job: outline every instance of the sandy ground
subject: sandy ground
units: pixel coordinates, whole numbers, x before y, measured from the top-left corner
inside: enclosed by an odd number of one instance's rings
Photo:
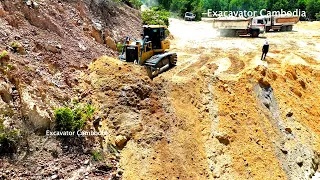
[[[142,148],[130,142],[122,152],[123,158],[121,164],[125,171],[123,179],[309,179],[318,168],[319,150],[319,129],[316,124],[319,123],[319,104],[314,100],[319,94],[319,84],[320,36],[320,22],[305,22],[297,24],[292,32],[260,34],[259,38],[243,37],[225,38],[220,36],[212,27],[210,23],[200,22],[188,22],[171,19],[169,29],[174,37],[170,51],[178,53],[178,65],[155,78],[154,83],[161,83],[167,94],[163,97],[159,97],[165,105],[169,104],[171,108],[171,118],[164,120],[170,129],[164,131],[164,140],[159,141],[147,148]],[[262,46],[267,38],[270,44],[270,49],[265,62],[260,60]]]
[[[241,37],[236,37],[232,38],[226,37],[219,37],[219,33],[213,28],[211,23],[203,22],[188,22],[175,19],[170,19],[170,25],[169,29],[175,38],[172,42],[172,51],[177,52],[179,57],[178,66],[174,70],[176,73],[173,78],[189,77],[192,73],[185,73],[189,67],[193,69],[193,73],[196,73],[201,67],[212,63],[217,64],[219,68],[216,72],[221,77],[226,78],[235,77],[245,69],[250,69],[258,65],[262,65],[277,71],[287,64],[301,64],[319,68],[320,58],[320,42],[319,37],[320,33],[316,29],[320,27],[320,22],[299,22],[294,28],[292,32],[273,32],[260,34],[259,38]],[[265,61],[261,61],[261,49],[266,39],[270,44],[269,52]],[[241,66],[232,68],[233,72],[230,71],[226,72],[236,61]],[[203,61],[203,56],[208,57],[209,60],[199,66],[199,61]],[[198,68],[193,68],[195,65]]]
[[[319,47],[320,41],[319,22],[298,23],[292,32],[262,34],[259,38],[243,37],[223,38],[212,28],[210,23],[198,22],[188,22],[171,19],[169,29],[174,37],[171,41],[171,51],[178,54],[178,65],[161,74],[152,80],[148,79],[143,67],[106,58],[98,60],[90,66],[90,74],[85,82],[91,81],[92,95],[88,96],[105,116],[102,127],[109,132],[110,137],[105,137],[105,144],[112,143],[113,136],[122,135],[127,137],[128,141],[124,148],[120,150],[120,166],[123,170],[122,179],[164,179],[203,180],[212,179],[295,179],[303,180],[317,177],[320,157],[320,129],[319,125],[320,109],[319,99],[320,95]],[[261,61],[261,48],[267,38],[270,43],[270,50],[265,61]]]

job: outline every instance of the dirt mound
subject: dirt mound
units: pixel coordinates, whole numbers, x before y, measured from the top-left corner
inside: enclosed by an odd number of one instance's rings
[[[122,41],[126,34],[130,34],[136,37],[140,33],[141,25],[138,11],[121,4],[117,4],[107,1],[102,1],[107,4],[95,3],[89,3],[89,1],[66,2],[44,1],[39,2],[33,1],[1,1],[0,6],[1,15],[0,22],[1,43],[0,50],[7,50],[7,58],[3,60],[3,74],[14,86],[13,88],[17,90],[21,100],[21,106],[22,116],[27,117],[31,120],[30,125],[34,125],[36,129],[42,129],[48,127],[52,118],[52,114],[50,111],[63,102],[76,96],[77,92],[75,88],[78,84],[78,79],[80,72],[86,70],[89,63],[94,59],[103,55],[116,56],[117,52],[114,51],[116,42]],[[107,14],[104,10],[110,10]],[[19,47],[20,51],[15,50]]]
[[[69,154],[63,151],[59,141],[53,140],[52,145],[57,146],[56,149],[43,149],[39,147],[49,143],[42,139],[46,129],[53,128],[54,123],[53,110],[80,96],[83,92],[79,87],[80,75],[86,72],[89,64],[95,59],[101,56],[106,55],[117,58],[116,43],[121,42],[128,35],[139,38],[141,29],[140,12],[123,4],[110,1],[53,1],[49,0],[39,1],[17,1],[5,0],[0,2],[0,57],[1,109],[0,118],[4,120],[5,127],[11,129],[20,129],[25,135],[26,140],[18,150],[17,154],[22,156],[12,158],[22,163],[14,166],[15,172],[5,173],[11,166],[6,159],[1,159],[0,172],[6,177],[10,179],[14,177],[37,178],[68,177],[74,172],[78,175],[76,171],[78,166],[71,167],[71,165],[89,158],[87,154],[80,153],[79,158],[75,158],[76,154]],[[60,165],[64,163],[63,158],[69,159],[69,163],[71,169],[67,170]],[[59,157],[53,157],[50,152],[57,150]],[[61,168],[51,172],[53,165]],[[40,174],[31,174],[37,170]],[[40,173],[39,167],[44,168]]]
[[[108,178],[131,179],[310,179],[319,169],[320,148],[319,109],[318,101],[320,84],[319,58],[319,23],[308,23],[305,29],[300,23],[295,28],[296,32],[274,33],[265,34],[260,38],[220,38],[210,24],[202,22],[190,22],[171,20],[169,29],[174,37],[171,41],[173,51],[178,53],[178,65],[150,81],[144,67],[116,60],[115,43],[128,34],[137,38],[140,28],[139,12],[125,6],[121,6],[110,1],[42,1],[38,3],[34,1],[0,1],[1,41],[0,49],[8,51],[0,53],[0,108],[4,126],[13,129],[23,127],[27,138],[21,141],[22,147],[16,151],[18,156],[0,160],[0,177],[11,179],[16,177],[41,179],[45,178],[98,179]],[[44,132],[54,124],[53,110],[74,98],[92,105],[96,110],[94,117],[87,122],[86,129],[105,132],[107,136],[91,137],[87,139],[90,144],[86,144],[81,141],[64,142],[54,137],[43,136]],[[260,61],[261,45],[267,37],[270,43],[270,50],[265,61]],[[16,164],[9,163],[11,159],[18,160]]]

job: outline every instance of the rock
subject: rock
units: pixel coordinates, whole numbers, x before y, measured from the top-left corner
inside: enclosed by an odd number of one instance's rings
[[[228,136],[225,134],[219,134],[215,136],[219,141],[221,143],[225,145],[229,145],[230,143],[229,136]]]
[[[303,165],[303,158],[302,157],[298,157],[296,160],[296,162],[299,166],[300,167],[304,166]]]
[[[0,17],[3,17],[7,14],[5,10],[1,7],[0,8]]]
[[[296,88],[295,87],[291,87],[290,89],[293,93],[299,97],[302,97],[302,93]]]
[[[60,53],[61,51],[61,45],[55,45],[47,44],[46,46],[45,44],[45,48],[48,52],[49,51],[53,53]]]
[[[22,55],[25,55],[26,53],[25,49],[22,44],[21,44],[18,42],[13,42],[12,44],[11,42],[11,47],[13,50],[13,51]]]
[[[87,49],[83,44],[79,43],[78,44],[79,48],[83,51],[86,51]]]
[[[58,177],[59,176],[55,174],[51,176],[51,179],[57,179]]]
[[[230,113],[230,117],[234,120],[236,120],[236,113]]]
[[[291,108],[287,110],[287,112],[286,116],[288,117],[292,117],[293,113]]]
[[[38,8],[39,6],[39,4],[37,2],[33,1],[33,3],[32,3],[34,8]]]
[[[0,85],[0,90],[1,98],[4,102],[9,104],[12,100],[12,88],[11,90],[10,85],[5,82],[1,82]]]
[[[21,95],[21,107],[23,116],[26,116],[31,122],[36,130],[45,130],[50,128],[51,120],[51,118],[48,112],[47,113],[48,107],[46,107],[46,104],[42,104],[41,97],[36,98],[38,97],[31,96],[27,90],[28,89],[23,89]]]
[[[102,32],[102,28],[101,24],[97,23],[94,23],[94,25],[92,29],[91,35],[95,40],[96,41],[101,44],[105,43],[104,42]]]
[[[283,154],[288,154],[288,150],[284,147],[280,148]]]
[[[120,148],[123,148],[126,144],[128,140],[127,139],[125,136],[120,135],[116,137],[115,142],[116,146]]]
[[[291,134],[292,133],[292,129],[287,127],[286,129],[285,127],[285,131],[287,134]]]
[[[84,163],[84,165],[87,165],[91,162],[89,160],[85,160]]]
[[[215,168],[213,163],[212,165],[211,163],[210,167],[210,171],[212,171],[213,172]]]
[[[102,31],[102,25],[99,23],[93,23],[94,30],[95,29],[99,31]]]
[[[31,0],[27,0],[26,3],[27,6],[32,6],[32,1]]]
[[[115,51],[117,50],[117,47],[115,42],[112,38],[108,36],[108,37],[105,38],[105,42],[107,46],[108,47]]]

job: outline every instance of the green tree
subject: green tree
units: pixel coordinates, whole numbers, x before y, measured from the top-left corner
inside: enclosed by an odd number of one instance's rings
[[[307,16],[311,19],[316,19],[316,13],[318,13],[320,9],[320,0],[306,0],[306,6]]]
[[[169,12],[165,10],[160,7],[154,7],[149,10],[142,12],[142,18],[143,24],[148,25],[164,25],[168,26],[169,24],[169,20],[170,12]]]

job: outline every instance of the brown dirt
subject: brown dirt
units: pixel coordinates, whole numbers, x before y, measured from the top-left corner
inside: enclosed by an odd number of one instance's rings
[[[25,170],[28,176],[44,162],[34,158],[44,156],[48,164],[44,163],[45,172],[40,171],[41,177],[48,178],[55,174],[62,178],[91,178],[102,179],[117,176],[113,173],[119,172],[122,179],[310,179],[318,169],[320,154],[319,103],[317,99],[319,92],[320,71],[318,62],[320,46],[319,22],[298,23],[292,32],[263,34],[258,38],[241,37],[237,38],[220,38],[210,23],[196,22],[187,22],[171,19],[170,31],[174,37],[171,41],[172,51],[178,53],[178,62],[177,66],[161,74],[153,80],[149,79],[143,67],[123,62],[106,56],[94,59],[102,54],[114,56],[116,53],[93,41],[90,33],[83,30],[92,28],[93,22],[86,25],[77,22],[84,17],[101,22],[104,28],[112,27],[119,22],[126,22],[126,18],[104,22],[103,16],[109,14],[102,9],[95,14],[85,14],[97,8],[84,3],[44,3],[41,10],[44,15],[41,22],[49,22],[30,25],[33,17],[28,8],[13,14],[15,8],[24,5],[5,0],[1,5],[5,12],[0,10],[0,20],[6,23],[2,28],[9,36],[2,40],[6,45],[19,35],[18,39],[23,45],[30,44],[27,55],[23,56],[10,52],[10,62],[18,67],[14,72],[25,85],[47,88],[46,81],[61,77],[49,75],[61,73],[64,79],[53,83],[47,91],[33,90],[33,94],[44,94],[48,91],[54,105],[60,105],[74,95],[79,97],[84,102],[91,102],[97,109],[94,120],[99,122],[95,127],[109,134],[97,140],[91,145],[102,146],[106,157],[112,156],[105,163],[112,163],[115,169],[105,174],[96,175],[93,170],[96,165],[76,166],[72,166],[89,158],[88,154],[82,153],[76,158],[67,153],[62,153],[56,161],[58,168],[64,158],[73,162],[68,165],[69,173],[61,169],[51,172],[53,158],[46,154],[55,149],[35,152],[26,165],[35,164],[27,170],[20,164],[14,166],[4,160],[2,171],[6,176],[16,178]],[[104,30],[115,40],[122,35],[117,34],[131,24],[119,24],[112,30]],[[266,37],[270,43],[270,51],[265,62],[260,60],[261,47]],[[73,25],[68,18],[51,23],[52,19],[58,18],[58,12],[74,15],[75,21]],[[115,142],[118,136],[127,137],[124,147],[115,147]],[[78,44],[79,39],[89,49],[82,52]],[[138,26],[139,19],[132,18],[132,27]],[[17,168],[18,173],[5,172],[12,167]],[[43,67],[40,76],[36,74],[38,67]],[[21,86],[14,79],[10,85]],[[133,33],[138,35],[137,28],[133,28]],[[28,20],[21,20],[20,16],[26,16]],[[25,37],[27,43],[20,41]],[[53,139],[53,144],[60,143]],[[68,28],[75,29],[69,33]],[[122,11],[118,10],[112,16]],[[40,143],[33,142],[34,146]]]
[[[307,179],[317,171],[319,156],[319,130],[317,125],[319,118],[319,108],[317,100],[319,85],[319,68],[316,58],[319,46],[313,46],[320,43],[319,39],[309,39],[320,33],[314,28],[307,29],[315,26],[320,27],[319,22],[306,26],[299,24],[294,27],[296,31],[287,33],[271,33],[260,35],[268,38],[271,43],[270,51],[265,62],[260,60],[261,46],[265,38],[222,38],[214,36],[214,30],[207,29],[209,25],[200,23],[171,20],[171,31],[175,37],[171,51],[178,52],[178,65],[153,80],[150,85],[158,98],[160,111],[167,117],[164,121],[166,129],[154,128],[163,123],[163,119],[156,119],[153,114],[139,118],[142,125],[142,131],[127,143],[126,147],[122,150],[120,164],[124,170],[123,179]],[[191,28],[187,39],[179,30],[194,26],[196,32]],[[162,134],[161,138],[151,138],[155,135],[144,132],[149,130]],[[146,139],[153,139],[145,145],[138,144]],[[202,34],[210,34],[210,38],[202,38]],[[305,43],[306,47],[302,49],[297,45]],[[315,61],[303,61],[311,56]],[[161,84],[161,94],[157,88],[157,84]]]
[[[48,0],[38,1],[39,7],[29,6],[25,1],[4,0],[0,2],[0,53],[7,49],[8,56],[1,59],[1,83],[8,87],[8,94],[13,97],[11,102],[1,102],[1,108],[5,107],[9,109],[0,114],[0,118],[4,120],[8,127],[19,129],[25,134],[23,140],[16,156],[0,159],[0,179],[42,179],[54,177],[59,178],[83,178],[87,177],[99,179],[110,177],[110,173],[116,173],[117,168],[103,173],[95,173],[95,168],[99,168],[100,165],[93,162],[85,165],[84,161],[91,160],[90,150],[99,147],[99,144],[83,144],[75,142],[79,148],[76,152],[67,142],[67,149],[62,142],[54,137],[43,136],[45,129],[52,129],[54,125],[53,110],[62,106],[73,98],[84,97],[86,93],[79,88],[80,75],[87,72],[87,68],[93,60],[103,55],[117,57],[119,53],[104,45],[104,38],[108,39],[108,43],[113,42],[122,42],[125,36],[140,37],[141,26],[140,12],[125,5],[108,1],[54,1]],[[27,54],[17,52],[11,47],[14,42],[21,44]],[[106,158],[105,162],[115,166],[118,160],[111,160]],[[103,41],[98,43],[100,37]]]

